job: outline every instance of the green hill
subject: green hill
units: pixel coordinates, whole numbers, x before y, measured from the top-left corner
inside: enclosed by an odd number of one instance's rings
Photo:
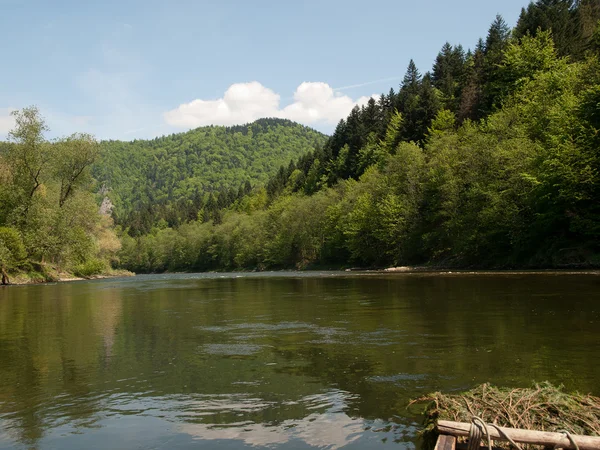
[[[600,10],[597,0],[539,0],[523,10],[514,30],[498,15],[473,51],[444,43],[430,72],[421,74],[411,59],[400,87],[353,109],[338,125],[324,146],[285,165],[266,183],[266,192],[254,191],[231,207],[214,212],[211,220],[194,221],[173,229],[162,228],[136,240],[124,235],[120,263],[128,269],[141,272],[354,266],[382,267],[430,264],[445,267],[478,268],[599,267],[600,259]]]
[[[133,235],[146,232],[162,219],[170,226],[176,226],[186,221],[196,219],[206,204],[217,203],[220,208],[229,204],[256,184],[266,182],[282,165],[324,144],[326,136],[312,129],[287,120],[277,119],[260,119],[250,124],[232,127],[212,126],[198,128],[190,131],[149,140],[121,141],[102,141],[101,146],[101,156],[93,168],[93,176],[100,184],[104,185],[114,206],[113,212],[117,223],[128,228]]]

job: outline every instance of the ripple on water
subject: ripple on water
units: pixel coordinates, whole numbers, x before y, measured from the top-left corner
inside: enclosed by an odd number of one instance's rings
[[[219,440],[225,439],[242,442],[246,445],[257,446],[272,446],[301,444],[319,448],[338,449],[359,440],[387,440],[391,442],[402,440],[407,431],[406,426],[379,420],[371,421],[349,416],[346,412],[350,402],[358,396],[342,390],[329,390],[321,393],[305,396],[288,404],[301,406],[304,414],[295,418],[289,418],[273,423],[260,423],[241,417],[239,421],[223,424],[214,423],[207,416],[200,420],[187,420],[178,427],[180,431],[202,441]],[[253,405],[260,404],[264,410],[281,407],[281,402],[261,402],[254,398],[242,395],[233,397],[229,396],[214,400],[210,406],[213,410],[217,406],[214,402],[221,403],[220,414],[228,410],[233,413]],[[197,404],[195,408],[205,409],[207,405],[201,406]],[[201,403],[207,400],[195,399]]]
[[[311,329],[318,328],[318,325],[301,322],[280,322],[275,324],[263,323],[241,323],[217,326],[197,326],[196,329],[212,332],[223,333],[241,330],[277,331],[293,330],[304,329]]]
[[[264,346],[260,345],[252,344],[245,344],[236,343],[232,344],[206,344],[201,347],[203,352],[209,354],[213,355],[236,356],[247,356],[255,354],[259,352]]]
[[[372,376],[367,378],[368,381],[378,383],[399,383],[409,381],[416,381],[428,379],[428,375],[422,374],[418,374],[400,373],[392,375],[384,376]]]

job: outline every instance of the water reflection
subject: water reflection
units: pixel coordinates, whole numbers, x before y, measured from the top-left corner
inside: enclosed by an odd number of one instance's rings
[[[0,290],[0,449],[17,448],[242,448],[250,446],[292,448],[382,448],[389,446],[415,447],[419,416],[405,407],[409,399],[434,390],[460,390],[485,381],[507,386],[521,386],[547,379],[574,389],[600,394],[600,337],[597,276],[516,275],[512,276],[348,276],[344,274],[277,276],[218,275],[166,276],[53,285],[18,287]]]
[[[365,428],[365,422],[361,419],[353,419],[344,413],[347,399],[353,395],[343,391],[335,390],[322,394],[307,396],[289,405],[303,404],[306,409],[316,411],[300,419],[288,419],[271,423],[256,423],[250,420],[244,421],[242,416],[240,421],[223,425],[215,425],[214,421],[207,423],[186,423],[177,428],[181,431],[203,440],[216,440],[229,439],[238,440],[250,445],[269,446],[275,444],[282,444],[292,441],[302,441],[308,445],[320,448],[325,447],[333,449],[342,447],[358,439]],[[229,404],[229,399],[224,399],[220,405],[209,405],[210,410],[218,409],[239,411],[269,408],[269,405],[259,403],[253,397],[233,405]],[[206,406],[201,403],[196,406],[202,411],[206,410]]]

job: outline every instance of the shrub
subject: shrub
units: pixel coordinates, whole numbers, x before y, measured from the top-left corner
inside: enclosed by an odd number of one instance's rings
[[[27,255],[20,233],[15,229],[7,227],[0,227],[0,264],[4,264],[8,268],[13,268],[23,263]]]
[[[74,275],[81,277],[87,277],[98,274],[103,273],[106,269],[106,264],[104,261],[97,259],[90,259],[81,264],[76,266],[73,271]]]

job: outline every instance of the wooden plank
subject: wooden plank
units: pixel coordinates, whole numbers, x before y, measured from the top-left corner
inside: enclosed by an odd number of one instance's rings
[[[457,449],[455,450],[468,450],[468,443],[464,442],[466,443],[457,443],[455,448]],[[479,447],[479,450],[488,450],[487,444]],[[492,447],[492,450],[505,450],[505,449],[498,447]]]
[[[455,450],[456,438],[456,437],[449,435],[444,435],[442,434],[438,436],[438,437],[435,448],[434,450]]]
[[[565,434],[560,433],[509,428],[500,427],[500,430],[516,442],[519,443],[543,445],[567,449],[573,449],[575,448]],[[468,436],[471,424],[459,422],[440,420],[437,425],[439,432],[443,434],[449,434],[455,436]],[[588,436],[572,435],[580,450],[600,450],[600,437]],[[488,426],[492,440],[508,441],[494,426]]]

